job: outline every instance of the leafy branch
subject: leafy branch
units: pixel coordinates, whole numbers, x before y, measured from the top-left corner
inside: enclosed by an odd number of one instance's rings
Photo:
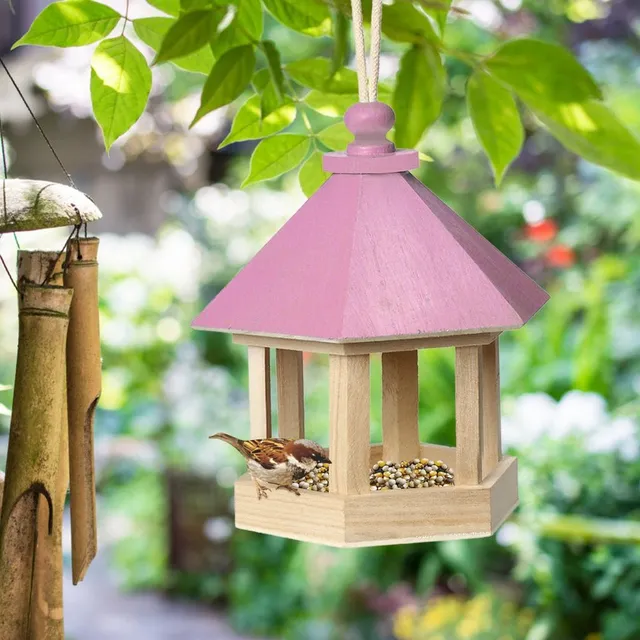
[[[68,0],[47,5],[17,45],[75,47],[99,43],[91,61],[91,90],[93,109],[107,148],[133,126],[145,109],[151,87],[151,66],[167,62],[188,71],[206,76],[194,124],[215,110],[247,96],[237,111],[230,132],[221,146],[252,139],[260,140],[253,153],[247,184],[277,177],[300,166],[299,179],[308,196],[329,177],[322,170],[321,151],[345,149],[351,137],[338,118],[357,100],[357,74],[344,66],[349,52],[349,1],[337,0],[146,0],[165,16],[132,19],[110,7],[94,0]],[[520,106],[529,110],[545,128],[568,149],[586,159],[632,179],[640,180],[640,143],[608,107],[596,82],[567,49],[555,44],[527,38],[506,41],[488,56],[450,48],[445,37],[448,16],[465,19],[466,11],[451,6],[450,0],[399,0],[383,7],[383,32],[387,41],[404,48],[394,87],[380,86],[380,99],[391,103],[397,115],[395,142],[400,147],[419,147],[430,127],[439,119],[448,89],[446,58],[456,58],[473,69],[465,90],[468,109],[477,137],[490,161],[497,185],[520,152],[525,139]],[[331,58],[304,59],[283,66],[277,43],[263,38],[265,10],[283,26],[313,38],[332,36],[334,43]],[[151,65],[124,32],[130,22],[137,37],[156,54]],[[308,111],[336,120],[320,132],[313,131]],[[287,130],[299,120],[305,132],[293,134]],[[121,21],[123,30],[118,37],[108,37]]]

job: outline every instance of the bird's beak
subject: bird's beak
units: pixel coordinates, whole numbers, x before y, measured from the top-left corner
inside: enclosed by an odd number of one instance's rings
[[[326,456],[322,458],[321,462],[329,464],[331,464],[331,460],[327,457]]]

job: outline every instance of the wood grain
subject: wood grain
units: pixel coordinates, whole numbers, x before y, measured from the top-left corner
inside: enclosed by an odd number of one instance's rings
[[[64,508],[69,487],[69,460],[66,368],[63,372],[64,379],[62,385],[64,390],[61,416],[59,457],[57,474],[54,491],[51,497],[53,507],[52,520],[52,531],[49,535],[49,504],[43,495],[37,495],[37,533],[35,542],[32,589],[31,588],[30,637],[36,640],[64,640],[63,595],[63,553],[62,549]],[[58,251],[33,251],[19,250],[17,261],[18,265],[17,272],[19,288],[27,284],[38,285],[46,282],[51,286],[64,286],[64,254]],[[70,312],[73,306],[73,298]]]
[[[304,393],[302,352],[289,350],[276,349],[276,370],[278,417],[278,437],[297,439],[304,437]]]
[[[67,269],[64,276],[65,285],[75,290],[71,307],[67,345],[67,394],[69,437],[70,504],[72,549],[72,576],[74,585],[83,579],[97,552],[98,544],[95,479],[94,434],[95,411],[101,394],[102,384],[98,281],[98,238],[83,238],[70,241],[67,256]]]
[[[327,494],[303,490],[300,496],[278,491],[270,493],[268,499],[257,501],[253,482],[248,474],[241,477],[235,484],[235,519],[238,528],[337,547],[357,547],[482,537],[490,536],[517,506],[517,466],[515,458],[505,457],[481,485],[367,493],[358,495]],[[455,449],[423,445],[423,456],[448,460],[455,457]],[[371,461],[378,457],[374,446],[371,450]]]
[[[482,373],[481,364],[481,347],[456,347],[455,378],[456,408],[456,473],[455,480],[457,485],[479,485],[482,479],[483,419],[481,377]]]
[[[466,335],[457,335],[453,334],[439,336],[406,338],[393,340],[386,339],[350,342],[322,341],[282,336],[267,336],[248,334],[234,333],[233,342],[240,345],[278,348],[305,352],[335,355],[361,355],[375,353],[409,351],[432,348],[440,348],[488,344],[497,338],[498,333],[481,333]]]
[[[547,300],[549,295],[487,240],[409,173],[364,174],[335,174],[294,215],[216,297],[194,321],[195,328],[273,336],[285,336],[334,341],[357,341],[455,334],[493,333],[522,326]]]
[[[270,353],[268,348],[250,346],[248,350],[248,368],[250,431],[251,439],[272,437],[271,405],[270,358]]]
[[[382,353],[382,417],[383,459],[398,462],[412,459],[420,455],[420,447],[418,427],[418,351],[402,351],[404,352]]]
[[[68,288],[50,286],[42,287],[22,283],[20,300],[18,350],[3,500],[0,517],[0,631],[2,640],[22,640],[28,637],[35,558],[35,543],[39,515],[46,516],[46,525],[43,529],[48,537],[54,535],[54,523],[62,521],[57,517],[55,502],[59,478],[62,421],[65,393],[65,369],[68,314],[73,292]],[[45,497],[46,507],[39,511],[38,504],[40,497]]]
[[[494,469],[502,457],[501,429],[500,390],[499,355],[499,340],[497,339],[493,342],[481,348],[482,364],[482,408],[483,414],[482,467],[482,476],[487,477]]]
[[[360,356],[329,356],[329,409],[330,455],[332,462],[330,469],[330,492],[344,495],[370,492],[369,485],[370,403],[370,364],[368,355]]]

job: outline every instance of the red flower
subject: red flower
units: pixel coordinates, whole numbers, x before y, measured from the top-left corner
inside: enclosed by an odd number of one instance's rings
[[[541,243],[545,243],[554,239],[558,231],[558,227],[555,221],[550,219],[545,219],[540,222],[527,224],[525,227],[525,234],[528,239],[534,242]]]
[[[550,248],[549,248],[545,255],[546,260],[550,266],[562,268],[567,268],[576,263],[576,255],[573,249],[565,245],[556,245]]]

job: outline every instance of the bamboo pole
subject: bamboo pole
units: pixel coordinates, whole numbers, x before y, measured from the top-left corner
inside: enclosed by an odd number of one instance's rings
[[[54,491],[51,497],[53,504],[53,534],[48,535],[47,501],[42,496],[38,496],[38,505],[37,530],[31,599],[31,615],[29,631],[31,640],[64,640],[63,597],[63,568],[62,535],[64,510],[69,481],[68,458],[68,430],[66,388],[66,366],[63,372],[64,380],[59,453],[57,475]],[[62,286],[64,254],[57,252],[29,251],[18,251],[18,277],[19,287],[46,282],[52,286]]]
[[[70,243],[64,281],[66,286],[75,290],[71,307],[67,349],[68,411],[69,433],[70,495],[72,539],[72,572],[74,585],[82,580],[97,551],[97,540],[94,455],[94,413],[101,391],[101,366],[98,303],[98,270],[97,255],[99,242],[97,238],[76,239]]]
[[[49,535],[53,532],[54,507],[52,501],[57,481],[60,450],[61,419],[65,392],[64,380],[66,341],[69,309],[73,292],[67,288],[22,284],[19,316],[19,336],[15,386],[3,500],[0,518],[0,639],[5,640],[23,640],[29,636],[30,606],[38,516],[38,498],[41,494],[46,501],[47,531]]]

